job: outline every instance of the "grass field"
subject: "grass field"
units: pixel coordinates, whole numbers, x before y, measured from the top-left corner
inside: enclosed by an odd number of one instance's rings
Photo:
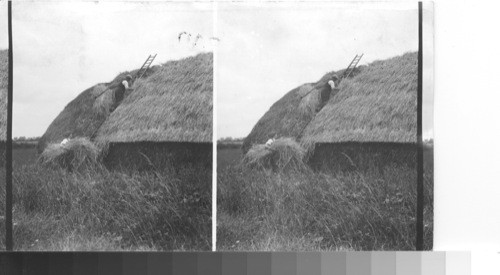
[[[315,172],[311,174],[295,173],[276,173],[249,171],[237,166],[242,156],[241,151],[237,148],[220,148],[218,152],[218,193],[217,250],[310,251],[315,250],[414,250],[415,245],[416,171],[407,167],[388,166],[381,175],[376,168],[362,172],[348,172],[333,174]],[[425,249],[432,249],[433,215],[433,174],[432,149],[425,152],[425,237]]]
[[[134,172],[126,173],[109,171],[101,167],[86,172],[72,173],[62,170],[47,169],[36,162],[36,150],[32,148],[21,148],[13,151],[14,164],[13,217],[15,250],[62,250],[66,251],[99,250],[209,250],[211,246],[211,170],[194,167],[187,167],[183,170],[155,172]],[[5,204],[4,184],[2,180],[0,204]],[[0,230],[0,247],[4,247],[4,231]]]

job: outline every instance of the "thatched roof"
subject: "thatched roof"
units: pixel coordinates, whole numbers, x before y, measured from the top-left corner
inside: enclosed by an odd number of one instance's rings
[[[212,142],[212,134],[213,54],[207,53],[177,61],[167,62],[147,79],[138,81],[134,86],[134,92],[128,96],[103,124],[98,131],[96,137],[97,141],[122,142],[153,141],[184,142]]]
[[[355,141],[360,142],[416,142],[417,92],[417,53],[407,53],[407,54],[382,61],[376,61],[367,66],[360,66],[349,78],[343,80],[339,91],[335,91],[328,97],[329,87],[327,83],[333,73],[328,73],[319,81],[313,84],[305,84],[289,92],[274,104],[270,109],[258,122],[245,140],[243,150],[247,151],[253,144],[263,143],[276,134],[280,137],[292,137],[304,143],[326,143]],[[303,98],[303,93],[308,91],[312,86],[313,90]],[[336,73],[341,76],[342,71]]]
[[[0,50],[0,141],[6,141],[7,116],[7,101],[8,79],[8,50]]]
[[[409,53],[383,61],[377,61],[362,69],[360,73],[354,77],[343,82],[340,92],[320,111],[307,127],[303,134],[302,141],[316,143],[353,142],[382,142],[413,143],[417,142],[417,100],[418,66],[417,53]]]
[[[77,97],[69,103],[48,128],[39,143],[39,151],[43,150],[49,143],[57,143],[70,136],[75,137],[85,137],[102,141],[118,142],[152,141],[207,142],[211,141],[212,127],[212,53],[206,53],[176,61],[171,61],[159,66],[151,67],[143,78],[134,83],[134,89],[112,113],[109,111],[112,99],[113,90],[121,83],[127,74],[134,74],[137,70],[121,73],[111,82],[98,84],[84,91]]]

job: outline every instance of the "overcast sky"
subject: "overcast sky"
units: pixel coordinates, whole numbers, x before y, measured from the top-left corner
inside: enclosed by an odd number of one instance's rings
[[[221,39],[218,49],[217,75],[218,87],[218,137],[245,137],[271,105],[292,89],[304,83],[317,81],[328,71],[345,68],[356,54],[365,53],[360,65],[374,61],[400,55],[406,52],[418,50],[418,8],[416,2],[395,4],[338,3],[330,4],[255,4],[248,5],[236,4],[219,4],[216,33]],[[428,85],[424,90],[424,137],[432,135],[432,108],[433,97]],[[424,77],[429,77],[433,74],[429,69]]]
[[[154,64],[191,56],[203,51],[213,51],[212,42],[207,39],[213,35],[213,19],[212,4],[190,3],[127,3],[119,2],[109,3],[97,2],[75,3],[53,2],[48,3],[14,2],[13,7],[14,77],[14,105],[13,136],[41,136],[49,125],[68,103],[84,90],[100,82],[107,82],[123,71],[139,68],[148,56],[153,53],[158,54]],[[207,38],[194,47],[192,41],[177,41],[178,34],[183,31],[191,32],[195,37],[198,33]]]
[[[244,137],[274,102],[290,90],[306,82],[315,82],[328,71],[345,68],[356,53],[365,53],[361,64],[418,50],[418,17],[416,3],[365,4],[360,3],[298,4],[270,3],[266,4],[218,3],[216,34],[221,40],[218,44],[216,73],[218,92],[218,137]],[[191,56],[203,51],[213,51],[214,46],[207,40],[195,47],[187,41],[178,42],[177,35],[182,31],[201,34],[206,38],[213,35],[214,17],[211,3],[107,3],[97,2],[75,3],[53,2],[47,3],[17,2],[13,4],[14,48],[14,136],[40,136],[63,108],[83,90],[97,83],[109,81],[120,72],[140,67],[149,53],[159,53],[155,63]],[[432,85],[424,85],[424,137],[432,136]],[[424,83],[432,84],[432,64],[424,61]],[[424,55],[432,50],[432,39],[424,39]],[[6,35],[0,35],[0,48],[6,48],[8,44]],[[430,23],[424,12],[424,30],[429,29]],[[0,11],[6,15],[6,2],[1,2]],[[6,31],[7,23],[2,20],[0,27]]]

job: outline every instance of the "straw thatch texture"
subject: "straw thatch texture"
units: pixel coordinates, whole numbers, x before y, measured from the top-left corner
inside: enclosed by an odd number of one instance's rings
[[[200,168],[211,168],[212,162],[212,143],[173,142],[131,142],[129,143],[111,143],[104,159],[104,163],[108,168],[113,169],[135,170],[137,171],[152,170],[161,171],[170,168],[184,168],[188,165],[194,165]]]
[[[299,171],[303,172],[309,170],[305,162],[306,152],[293,138],[280,138],[269,146],[260,144],[252,146],[245,155],[242,162],[244,166],[256,169],[263,169],[282,172]]]
[[[61,168],[70,171],[80,171],[84,169],[91,169],[97,167],[99,164],[98,160],[99,156],[99,150],[92,142],[85,138],[77,138],[69,141],[65,144],[49,144],[40,156],[39,161],[44,165],[55,168]]]
[[[417,115],[417,70],[418,66],[417,53],[408,53],[401,56],[382,61],[377,61],[362,69],[360,73],[351,79],[344,80],[339,93],[329,101],[327,105],[318,113],[304,131],[302,139],[303,143],[367,142],[402,143],[416,143]]]
[[[7,100],[8,78],[8,62],[9,64],[8,55],[8,50],[0,50],[0,142],[6,140],[7,116]]]
[[[330,86],[327,83],[334,73],[332,72],[326,75],[316,83],[310,83],[302,85],[290,91],[286,95],[271,106],[271,107],[257,123],[244,141],[243,146],[243,151],[247,152],[253,145],[265,143],[270,138],[276,135],[279,137],[293,137],[299,140],[304,129],[310,122],[329,99],[335,92],[332,95]]]
[[[171,61],[166,63],[149,77],[134,84],[134,90],[109,117],[99,129],[96,136],[96,141],[119,142],[135,142],[144,141],[167,142],[212,142],[212,105],[213,57],[211,53],[206,53],[176,61]]]

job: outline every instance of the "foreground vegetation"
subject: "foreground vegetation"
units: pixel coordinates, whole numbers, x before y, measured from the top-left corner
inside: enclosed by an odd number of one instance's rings
[[[308,251],[313,250],[414,250],[415,241],[416,203],[416,169],[407,167],[387,166],[382,175],[376,168],[369,168],[365,171],[356,171],[340,173],[323,173],[319,172],[303,173],[275,173],[251,170],[234,165],[237,155],[233,149],[219,151],[219,163],[226,164],[218,168],[218,202],[217,249],[224,250]],[[432,249],[433,215],[433,199],[432,162],[428,161],[425,168],[425,249]],[[222,162],[224,157],[231,158],[231,161]]]
[[[175,171],[149,172],[126,172],[109,171],[102,167],[97,167],[72,173],[62,169],[48,169],[34,161],[26,161],[25,164],[14,163],[14,202],[13,209],[15,250],[183,250],[209,250],[211,246],[211,170],[189,167]],[[4,186],[1,186],[0,204],[5,202]],[[0,234],[0,247],[4,246],[3,229]]]

